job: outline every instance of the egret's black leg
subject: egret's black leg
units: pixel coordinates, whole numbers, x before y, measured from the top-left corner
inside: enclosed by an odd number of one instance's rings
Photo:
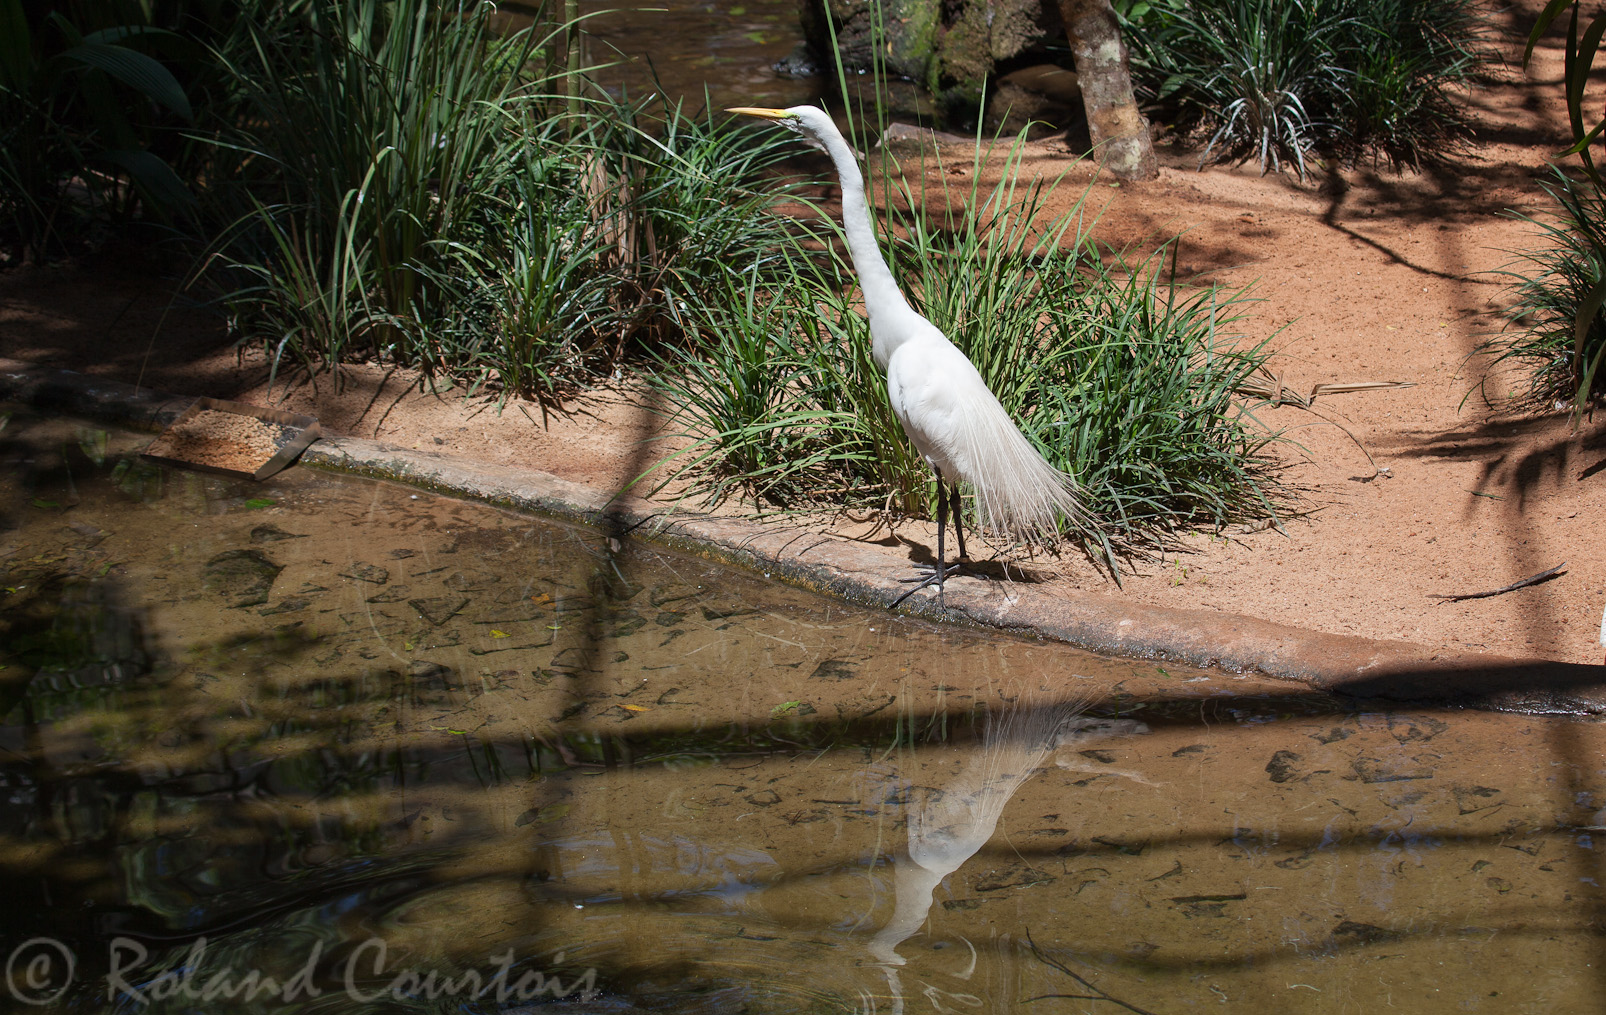
[[[944,544],[944,537],[948,516],[948,504],[941,470],[935,470],[937,478],[938,492],[938,517],[939,527],[937,539],[937,568],[936,573],[939,609],[945,609],[943,596],[947,570],[945,565]]]
[[[944,608],[943,594],[945,577],[959,570],[960,565],[947,566],[945,560],[945,531],[949,509],[948,493],[941,471],[935,468],[938,487],[938,516],[939,528],[937,540],[937,565],[931,574],[900,580],[904,582],[919,582],[890,605],[894,609],[916,592],[933,584],[937,584],[939,607]],[[960,538],[961,556],[964,555],[962,534],[955,529]],[[957,509],[957,487],[953,491]],[[958,518],[956,510],[955,518],[957,527]],[[928,565],[919,565],[923,569]]]
[[[949,494],[951,501],[951,514],[956,532],[959,560],[967,559],[968,555],[966,549],[963,533],[960,494],[957,484],[949,486]]]

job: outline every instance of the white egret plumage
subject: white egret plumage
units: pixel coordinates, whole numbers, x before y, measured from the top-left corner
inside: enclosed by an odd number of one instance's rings
[[[875,239],[863,178],[851,147],[826,112],[810,105],[781,109],[738,107],[727,111],[771,120],[797,133],[830,156],[841,181],[844,232],[869,317],[873,359],[886,374],[891,408],[910,440],[936,474],[938,499],[937,565],[934,572],[894,603],[935,582],[940,603],[945,578],[959,567],[946,565],[944,536],[949,513],[953,514],[960,559],[966,558],[957,482],[971,486],[979,524],[1022,538],[1054,532],[1061,519],[1082,515],[1073,478],[1048,463],[1019,429],[969,359],[935,325],[915,311],[899,289]]]

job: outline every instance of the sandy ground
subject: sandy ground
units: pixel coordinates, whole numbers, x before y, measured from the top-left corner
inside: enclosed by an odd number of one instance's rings
[[[1559,38],[1547,40],[1526,72],[1516,64],[1532,1],[1499,18],[1511,65],[1469,98],[1480,123],[1473,148],[1453,163],[1407,173],[1366,166],[1311,176],[1259,175],[1254,165],[1195,172],[1191,155],[1170,152],[1157,182],[1117,187],[1095,181],[1089,202],[1102,210],[1096,234],[1114,245],[1183,233],[1179,267],[1232,287],[1254,282],[1261,300],[1244,329],[1253,340],[1274,334],[1275,368],[1288,388],[1305,392],[1321,382],[1411,381],[1411,387],[1322,397],[1312,411],[1282,406],[1256,415],[1289,438],[1278,450],[1283,481],[1299,491],[1304,511],[1277,530],[1186,535],[1181,548],[1117,587],[1080,558],[1047,563],[1051,586],[1066,595],[1101,595],[1160,605],[1210,608],[1328,632],[1410,641],[1441,649],[1600,663],[1601,615],[1606,599],[1606,422],[1597,418],[1574,433],[1567,415],[1519,416],[1493,409],[1475,392],[1489,366],[1474,350],[1500,326],[1506,281],[1494,273],[1540,240],[1506,211],[1542,212],[1544,159],[1567,141]],[[652,464],[663,445],[643,441],[662,428],[651,407],[626,384],[593,392],[552,413],[526,402],[503,407],[459,389],[426,394],[408,373],[357,365],[339,393],[328,376],[268,386],[262,358],[229,349],[220,322],[199,311],[168,311],[168,292],[135,269],[137,252],[90,267],[37,269],[0,274],[0,354],[181,393],[237,398],[318,415],[325,430],[531,469],[615,491]],[[884,544],[891,568],[910,558],[929,559],[935,526],[911,520],[878,529],[820,520]],[[1545,583],[1500,596],[1450,603],[1430,597],[1497,589],[1565,562],[1565,573]],[[1052,176],[1063,170],[1063,152],[1051,141],[1033,149],[1023,171]],[[1510,379],[1496,375],[1487,387],[1498,392]]]

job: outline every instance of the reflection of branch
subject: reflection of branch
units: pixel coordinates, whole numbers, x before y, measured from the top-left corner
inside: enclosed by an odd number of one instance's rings
[[[1025,999],[1026,1002],[1050,998],[1058,998],[1106,1001],[1139,1015],[1157,1015],[1150,1011],[1113,997],[1103,991],[1090,981],[1061,963],[1045,955],[1038,947],[1027,929],[1026,936],[1033,955],[1048,966],[1065,973],[1093,993],[1083,995],[1047,994]]]

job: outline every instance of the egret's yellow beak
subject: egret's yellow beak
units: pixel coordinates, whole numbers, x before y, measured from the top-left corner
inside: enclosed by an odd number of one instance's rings
[[[754,107],[729,107],[724,111],[732,113],[753,116],[770,120],[778,120],[789,119],[792,115],[783,109]]]

